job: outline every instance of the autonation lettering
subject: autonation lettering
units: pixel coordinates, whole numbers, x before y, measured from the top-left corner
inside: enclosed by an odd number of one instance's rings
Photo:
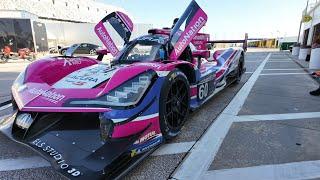
[[[45,91],[47,90],[32,88],[34,89],[30,89],[28,92],[32,94],[40,95],[45,98],[49,101],[55,103],[59,102],[60,101],[64,98],[65,98],[65,96],[52,91]]]
[[[189,42],[192,37],[192,35],[196,34],[198,31],[206,21],[205,18],[204,18],[200,16],[197,21],[196,21],[194,25],[191,26],[189,31],[187,31],[187,33],[183,36],[183,40],[180,42],[179,43],[176,49],[175,50],[176,57],[183,49],[184,51],[184,46]]]
[[[105,41],[107,46],[108,46],[108,50],[112,52],[112,54],[116,54],[118,51],[116,47],[114,45],[109,36],[108,37],[104,31],[103,31],[102,27],[99,27],[97,30],[102,39]]]

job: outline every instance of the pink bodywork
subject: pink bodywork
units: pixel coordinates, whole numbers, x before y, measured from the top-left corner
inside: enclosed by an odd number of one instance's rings
[[[149,70],[153,70],[158,72],[163,71],[170,71],[174,69],[174,64],[164,64],[152,62],[148,63],[135,63],[130,65],[118,67],[115,71],[111,78],[101,85],[95,88],[54,88],[54,84],[66,76],[74,72],[100,63],[96,60],[84,57],[74,58],[62,58],[58,57],[56,58],[50,58],[37,61],[28,66],[25,77],[25,82],[24,87],[19,89],[14,86],[12,88],[12,92],[15,99],[20,110],[25,111],[50,112],[105,112],[111,110],[107,108],[73,107],[64,107],[63,105],[67,100],[79,98],[84,99],[93,99],[105,94],[131,78],[141,73]],[[105,65],[107,70],[108,65]],[[179,62],[175,63],[179,65]]]
[[[176,60],[179,58],[183,51],[189,44],[197,34],[200,30],[205,24],[206,23],[208,18],[206,13],[205,13],[200,7],[194,16],[180,36],[180,37],[174,46],[174,49],[170,55],[170,59]]]

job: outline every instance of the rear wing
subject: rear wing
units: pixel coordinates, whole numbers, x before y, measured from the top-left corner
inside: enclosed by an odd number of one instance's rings
[[[243,44],[243,48],[246,53],[247,49],[248,35],[246,32],[245,37],[245,39],[243,40],[220,40],[208,41],[206,42],[210,44],[214,45],[212,44],[225,43],[241,43]]]

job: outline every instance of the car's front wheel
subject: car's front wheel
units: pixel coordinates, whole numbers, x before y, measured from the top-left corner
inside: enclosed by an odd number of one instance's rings
[[[174,70],[168,75],[165,83],[163,87],[161,92],[160,103],[160,114],[159,112],[160,120],[160,128],[164,138],[168,140],[173,138],[179,134],[188,116],[189,112],[189,99],[190,101],[189,92],[189,83],[186,76],[182,72],[178,70]]]

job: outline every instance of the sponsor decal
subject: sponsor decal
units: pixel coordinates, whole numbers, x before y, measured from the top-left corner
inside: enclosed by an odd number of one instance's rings
[[[112,54],[113,55],[115,56],[118,52],[118,49],[117,48],[111,39],[108,33],[106,32],[104,26],[103,28],[103,23],[102,26],[101,26],[96,29],[97,31],[97,32],[102,39],[104,43],[107,47],[108,49]]]
[[[40,95],[42,95],[40,96],[51,102],[56,104],[57,103],[64,99],[65,97],[66,96],[53,91],[44,90],[40,88],[41,89],[33,88],[31,89],[30,89],[27,91],[31,94]]]
[[[148,140],[156,136],[156,132],[154,131],[152,131],[143,136],[138,140],[133,144],[139,144]]]
[[[69,78],[82,81],[85,82],[97,82],[98,80],[98,78],[91,77],[87,75],[79,76],[75,76],[77,75],[73,76],[69,77]]]
[[[72,73],[63,78],[53,85],[54,88],[81,88],[85,89],[89,88],[93,88],[99,84],[111,78],[114,73],[115,73],[116,69],[117,68],[111,68],[108,66],[100,64],[95,65],[83,68]]]
[[[86,82],[76,81],[78,82],[73,82],[71,83],[77,86],[84,86],[82,85],[86,84]]]
[[[140,65],[154,68],[159,69],[161,68],[161,65],[160,64],[146,63],[140,63],[142,64],[138,64]]]
[[[197,20],[189,29],[190,30],[186,30],[186,32],[181,41],[178,41],[178,44],[174,50],[175,50],[175,55],[177,56],[183,51],[186,44],[190,42],[193,35],[197,33],[202,27],[206,22],[206,19],[204,17],[200,16]]]
[[[60,168],[61,169],[65,171],[69,174],[74,177],[77,177],[81,175],[81,172],[78,170],[74,168],[70,167],[70,166],[65,160],[62,154],[60,153],[52,147],[50,146],[45,142],[40,139],[37,139],[32,142],[32,143],[34,146],[46,153],[52,158],[54,159],[54,160]]]
[[[214,92],[215,88],[214,81],[215,83],[215,76],[210,74],[210,75],[207,76],[207,77],[200,81],[197,87],[198,91],[198,100],[200,101],[205,100],[208,96]]]
[[[162,136],[160,135],[155,136],[152,140],[151,140],[145,144],[139,147],[132,150],[131,151],[131,157],[133,157],[139,154],[149,150],[160,144],[162,141]]]
[[[208,35],[200,34],[202,35],[197,35],[192,39],[195,40],[208,40],[209,39],[209,35]]]
[[[64,60],[64,66],[63,64],[64,67],[67,66],[80,65],[81,63],[81,59],[77,58],[67,59],[66,57]]]

